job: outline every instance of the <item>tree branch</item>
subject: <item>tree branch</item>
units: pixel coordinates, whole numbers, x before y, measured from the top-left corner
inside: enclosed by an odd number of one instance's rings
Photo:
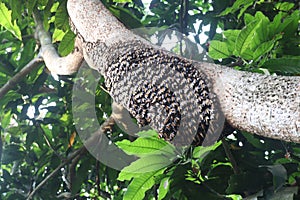
[[[45,31],[41,17],[37,9],[36,8],[33,12],[33,16],[36,24],[36,32],[41,45],[40,55],[41,55],[45,62],[46,66],[50,71],[52,73],[60,75],[68,75],[72,74],[76,72],[80,66],[83,60],[83,55],[80,41],[77,38],[75,41],[75,46],[74,51],[67,56],[65,57],[60,57],[57,52],[52,43],[51,37],[50,37],[49,33]]]
[[[134,34],[118,21],[104,6],[100,1],[94,0],[68,0],[68,11],[72,22],[80,36],[82,43],[85,59],[92,68],[97,69],[112,86],[110,94],[117,103],[121,104],[128,110],[132,110],[133,106],[130,107],[130,100],[136,86],[142,87],[145,82],[152,82],[156,79],[163,77],[170,80],[170,84],[181,83],[188,80],[184,78],[175,78],[176,74],[180,73],[170,66],[181,65],[172,61],[177,58],[182,63],[186,62],[191,63],[196,68],[200,75],[196,79],[203,75],[205,81],[212,96],[216,95],[217,98],[220,103],[221,110],[216,110],[223,112],[228,122],[235,128],[263,136],[287,141],[300,142],[299,131],[300,133],[300,111],[299,107],[300,99],[300,77],[284,76],[272,76],[239,71],[228,68],[218,65],[209,63],[192,61],[170,53],[150,44],[142,38]],[[179,103],[183,105],[189,102],[196,102],[196,98],[184,93],[186,90],[174,91],[175,92],[181,92],[189,100]],[[187,130],[193,129],[194,125],[189,126],[189,122],[185,124]],[[159,130],[159,125],[152,124],[152,128]],[[160,116],[163,118],[162,114],[158,112],[153,115],[155,117]],[[142,61],[147,64],[143,70]],[[197,108],[192,108],[191,111],[196,111],[192,115],[197,112]],[[203,113],[200,108],[198,113]],[[207,98],[200,95],[200,98]]]
[[[30,61],[22,70],[15,75],[9,80],[8,81],[0,90],[0,99],[4,97],[7,93],[8,92],[15,87],[20,80],[21,80],[34,69],[39,66],[39,65],[42,61],[41,57],[39,56]]]
[[[71,192],[72,194],[73,192],[72,190],[74,182],[76,179],[76,168],[78,163],[83,155],[84,154],[79,154],[70,162],[69,166],[68,181],[68,187]]]

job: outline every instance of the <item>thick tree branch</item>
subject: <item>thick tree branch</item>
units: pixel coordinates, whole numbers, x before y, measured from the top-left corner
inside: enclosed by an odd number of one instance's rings
[[[134,87],[158,79],[162,82],[169,81],[173,84],[182,83],[189,80],[180,76],[179,70],[174,70],[174,60],[180,60],[181,64],[176,64],[179,68],[185,64],[182,63],[192,63],[199,73],[199,77],[192,77],[197,80],[201,79],[201,75],[205,74],[205,81],[209,86],[211,94],[216,94],[221,106],[223,112],[228,122],[233,126],[242,130],[268,137],[289,141],[300,142],[299,132],[300,124],[300,77],[269,76],[260,74],[237,71],[221,66],[214,64],[202,62],[194,62],[162,50],[134,34],[123,26],[98,0],[68,0],[68,9],[71,20],[78,34],[82,41],[84,57],[91,67],[98,70],[106,79],[113,89],[109,92],[116,102],[122,104],[126,109],[131,110],[133,109],[129,102],[134,92]],[[188,101],[179,102],[183,105],[187,102],[194,102],[198,100],[189,93],[185,93]],[[188,113],[195,113],[197,108],[187,109]],[[154,123],[162,119],[155,116],[151,121]],[[161,124],[152,124],[152,127],[159,129]],[[187,130],[194,128],[186,123]],[[208,98],[200,95],[199,99]],[[120,71],[112,71],[118,67]],[[146,65],[141,65],[142,60]],[[158,78],[164,77],[164,81]],[[136,62],[136,58],[141,59]],[[119,75],[122,79],[117,79]],[[181,91],[172,91],[176,93]],[[163,115],[158,113],[155,115]],[[182,90],[183,93],[187,91]]]
[[[204,71],[208,76],[213,86],[213,91],[216,93],[221,105],[222,110],[228,122],[234,127],[245,131],[263,136],[287,141],[300,142],[300,76],[272,76],[234,70],[230,68],[208,63],[198,63],[200,62],[194,64],[198,69]]]
[[[38,56],[32,60],[19,72],[10,79],[0,90],[0,99],[4,97],[7,92],[8,92],[15,87],[20,80],[21,80],[34,69],[39,66],[39,65],[42,61],[41,57]]]
[[[48,32],[46,32],[43,26],[43,23],[39,14],[38,9],[34,10],[33,15],[36,25],[36,32],[41,45],[40,55],[42,56],[47,67],[51,72],[52,73],[60,75],[68,75],[72,74],[76,72],[80,66],[82,61],[83,61],[83,56],[80,41],[76,38],[74,51],[67,56],[65,57],[60,57],[57,52],[52,43],[51,37],[50,36]]]

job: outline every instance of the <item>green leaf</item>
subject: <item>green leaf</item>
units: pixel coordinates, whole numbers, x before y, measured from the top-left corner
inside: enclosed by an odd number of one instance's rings
[[[252,57],[252,53],[250,49],[250,48],[253,43],[254,38],[255,39],[258,40],[258,36],[256,33],[257,28],[261,25],[262,21],[260,20],[257,20],[253,21],[243,28],[238,36],[236,43],[235,49],[237,53],[237,55],[243,58],[250,60]]]
[[[235,42],[237,38],[241,31],[242,30],[227,30],[223,32],[223,33],[225,37],[228,41],[231,41]]]
[[[248,132],[241,132],[246,139],[249,143],[249,144],[253,145],[256,149],[264,149],[266,148],[265,144],[261,142],[259,138],[255,137],[255,135],[247,133]]]
[[[253,5],[253,0],[252,2],[246,3],[240,10],[239,14],[238,14],[237,18],[240,19],[241,17],[249,7]]]
[[[141,131],[135,134],[139,137],[144,137],[142,138],[148,137],[152,137],[159,138],[157,136],[158,134],[155,130],[151,129],[152,130],[142,131]]]
[[[277,9],[283,11],[287,11],[287,12],[291,10],[294,6],[294,4],[293,3],[285,2],[279,2],[281,3],[277,3],[275,7]]]
[[[227,7],[219,16],[222,16],[233,13],[237,11],[241,8],[243,8],[241,7],[247,8],[252,5],[255,1],[256,0],[239,0],[235,1],[233,5],[231,7]],[[239,16],[243,14],[242,13],[241,11]]]
[[[8,9],[4,3],[0,3],[0,25],[1,25],[6,29],[11,32],[14,36],[20,40],[22,40],[21,32],[19,27],[17,25],[15,20],[12,24],[11,13],[13,12],[9,10]]]
[[[257,49],[254,51],[253,56],[253,60],[256,61],[260,58],[259,57],[272,50],[273,47],[275,43],[272,39],[272,41],[265,42],[259,45]]]
[[[271,59],[267,61],[263,64],[262,68],[265,68],[272,72],[279,72],[286,73],[299,74],[300,72],[300,58],[298,57],[294,57],[296,58],[290,57],[292,58],[283,58]]]
[[[1,72],[3,67],[1,65],[0,68],[0,84],[1,88],[4,84],[6,84],[9,78],[9,77],[4,74]]]
[[[68,31],[64,36],[60,44],[59,43],[58,51],[61,56],[65,56],[72,52],[74,48],[74,43],[76,35],[71,31]]]
[[[220,141],[218,142],[213,145],[205,147],[204,146],[200,146],[196,147],[193,151],[193,158],[198,159],[200,159],[200,163],[201,161],[210,151],[214,150],[221,145],[222,142]]]
[[[141,158],[133,162],[128,166],[124,168],[123,169],[119,175],[118,180],[129,180],[133,177],[139,176],[139,175],[150,172],[159,170],[164,168],[170,165],[173,162],[169,158],[164,155],[159,154],[155,154],[153,155],[149,155]]]
[[[209,53],[208,55],[213,59],[218,59],[227,58],[231,55],[228,49],[228,44],[225,42],[218,41],[216,40],[212,40],[209,47]]]
[[[284,187],[278,190],[274,193],[274,192],[270,195],[268,197],[269,200],[293,200],[297,198],[298,197],[294,196],[298,194],[298,189],[300,188],[296,187]]]
[[[143,26],[143,25],[138,18],[129,11],[126,9],[120,7],[114,6],[110,6],[109,9],[119,20],[125,24],[130,28],[139,28]]]
[[[64,31],[67,31],[69,28],[69,18],[66,6],[66,1],[63,1],[59,6],[57,9],[57,11],[55,15],[55,27]]]
[[[169,178],[171,177],[167,177],[163,178],[160,182],[160,185],[158,191],[158,200],[162,200],[167,194],[169,190],[170,186],[170,182]]]
[[[229,51],[231,55],[233,55],[235,48],[235,43],[238,36],[241,30],[227,30],[223,32],[223,36],[224,35],[226,39],[226,43],[228,50]]]
[[[55,29],[53,35],[52,36],[52,40],[53,42],[57,42],[62,40],[66,33],[60,29]]]
[[[34,53],[36,46],[36,41],[33,39],[29,39],[31,40],[24,41],[23,46],[23,50],[21,54],[20,65],[19,63],[20,67],[16,69],[18,70],[16,71],[18,71],[29,62],[32,60],[35,54]]]
[[[272,37],[272,35],[276,35],[276,34],[284,32],[289,33],[287,32],[290,32],[285,29],[291,24],[295,23],[297,28],[298,24],[299,16],[299,11],[297,10],[290,15],[286,16],[286,14],[282,12],[278,13],[274,18],[270,25],[269,24],[270,37]]]
[[[272,173],[273,177],[273,184],[275,192],[281,188],[285,183],[287,179],[287,171],[284,167],[283,165],[279,164],[275,165],[261,166],[259,167],[265,167]]]
[[[27,0],[26,3],[26,7],[28,10],[28,15],[31,15],[35,6],[37,2],[37,0]]]
[[[10,6],[12,13],[11,18],[12,16],[12,20],[22,20],[23,4],[21,3],[17,3],[13,0],[11,0],[9,1],[10,5]]]
[[[123,140],[119,142],[115,142],[117,143],[115,144],[128,154],[131,155],[136,155],[140,157],[147,156],[150,154],[164,154],[168,156],[169,157],[174,157],[176,156],[175,151],[175,147],[169,143],[161,139],[156,136],[157,137],[140,137],[135,140],[135,141],[131,142],[128,140]]]
[[[48,0],[38,0],[38,4],[40,7],[44,7],[47,6]]]
[[[44,6],[43,15],[43,22],[44,28],[47,32],[48,31],[50,27],[50,23],[49,18],[51,18],[51,8],[54,2],[54,0],[47,0],[47,3],[45,7]]]
[[[0,104],[0,108],[1,108],[5,105],[6,105],[10,102],[16,101],[21,98],[21,94],[20,94],[13,90],[12,90],[8,92],[5,96],[1,98]]]
[[[2,118],[1,116],[2,120],[1,121],[1,126],[4,128],[6,128],[9,124],[11,120],[11,110],[10,110],[4,114]]]
[[[144,199],[145,195],[145,192],[149,190],[155,183],[155,176],[157,176],[163,173],[163,170],[156,170],[158,171],[154,171],[146,173],[145,173],[141,176],[134,178],[130,184],[129,185],[125,194],[123,198],[123,200],[137,200]]]
[[[261,23],[257,28],[256,32],[257,36],[254,37],[255,41],[253,43],[254,48],[255,48],[261,44],[263,42],[265,42],[272,39],[273,38],[273,34],[271,38],[269,35],[269,28],[270,22],[268,18],[262,12],[258,11],[255,15],[255,19],[260,20],[261,22]]]
[[[247,25],[256,19],[255,18],[255,17],[248,13],[247,12],[244,16],[244,21],[246,26]]]

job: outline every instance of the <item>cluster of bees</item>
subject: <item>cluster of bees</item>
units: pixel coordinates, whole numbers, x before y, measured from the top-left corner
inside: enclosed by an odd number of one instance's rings
[[[155,49],[149,46],[139,44],[131,45],[127,45],[122,44],[119,50],[119,55],[111,55],[113,62],[107,67],[105,76],[106,86],[113,94],[113,98],[125,106],[141,126],[148,125],[157,130],[160,137],[170,141],[175,137],[180,125],[182,115],[181,113],[183,106],[188,105],[184,102],[180,102],[180,99],[175,95],[175,91],[171,91],[169,87],[163,84],[151,80],[156,78],[152,77],[155,73],[159,74],[161,71],[156,69],[164,68],[164,72],[169,70],[175,73],[180,73],[180,77],[184,80],[188,88],[194,92],[194,99],[188,99],[188,101],[197,102],[197,109],[189,109],[190,112],[197,112],[199,117],[199,124],[197,128],[197,134],[193,140],[194,144],[199,145],[203,142],[212,116],[212,112],[213,102],[210,97],[209,89],[205,81],[205,76],[193,66],[192,62],[188,60],[166,52],[162,50]],[[140,78],[145,78],[147,72],[138,71],[135,75],[135,71],[143,65],[149,68],[153,67],[154,72],[149,73],[147,80],[141,82]],[[128,82],[128,75],[137,77],[130,77],[131,82]],[[179,82],[183,80],[173,80]],[[133,91],[133,87],[137,88]],[[128,99],[128,93],[130,97]],[[124,87],[123,89],[119,87]],[[120,94],[128,92],[125,94]]]

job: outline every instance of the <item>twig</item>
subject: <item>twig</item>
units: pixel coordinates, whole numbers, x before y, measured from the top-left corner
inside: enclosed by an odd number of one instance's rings
[[[19,82],[28,74],[34,69],[39,66],[39,65],[42,61],[42,58],[39,56],[37,56],[28,63],[21,71],[16,74],[9,80],[8,81],[0,90],[0,99],[4,97],[8,92],[16,86],[18,82]]]
[[[105,199],[110,199],[111,197],[111,195],[107,192],[101,189],[100,186],[100,181],[99,172],[100,162],[98,161],[96,161],[96,176],[95,183],[97,188],[98,196],[99,196]]]
[[[2,157],[3,145],[2,136],[0,133],[0,170],[1,168],[2,164],[1,166],[2,161]]]
[[[232,166],[234,173],[235,174],[239,174],[240,172],[240,171],[234,158],[231,152],[227,142],[225,139],[225,138],[220,139],[222,140],[222,144],[225,151],[225,153],[229,160],[232,165]]]
[[[73,188],[73,184],[75,180],[76,174],[76,167],[81,158],[83,154],[80,154],[76,156],[71,162],[69,166],[69,171],[68,180],[69,184],[68,185],[69,189],[71,192],[72,193],[73,193],[72,188]]]
[[[100,184],[100,175],[99,177],[100,169],[99,171],[100,165],[100,163],[97,159],[95,169],[96,176],[95,177],[95,182],[98,193],[99,196],[101,191]]]
[[[36,127],[40,129],[42,133],[46,143],[58,158],[62,158],[59,154],[54,148],[51,143],[44,130],[38,122],[34,125],[36,125]]]

